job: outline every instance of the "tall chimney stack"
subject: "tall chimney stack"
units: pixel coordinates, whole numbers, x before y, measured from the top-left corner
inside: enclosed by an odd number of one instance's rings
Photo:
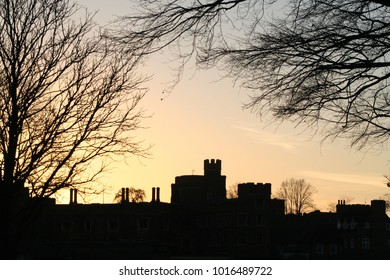
[[[77,204],[77,189],[74,189],[73,194],[74,194],[73,203],[76,204]]]
[[[125,201],[125,188],[122,188],[121,191],[121,203],[124,203]]]
[[[157,196],[156,201],[159,202],[160,202],[160,188],[159,187],[155,188],[157,189]]]
[[[126,188],[126,195],[125,200],[128,204],[129,200],[129,188]]]
[[[68,203],[73,204],[74,203],[73,200],[73,190],[71,187],[70,192],[70,202]]]
[[[77,189],[75,189],[71,188],[70,191],[70,204],[77,204]]]
[[[152,187],[152,202],[155,202],[155,192],[156,188],[154,187]]]

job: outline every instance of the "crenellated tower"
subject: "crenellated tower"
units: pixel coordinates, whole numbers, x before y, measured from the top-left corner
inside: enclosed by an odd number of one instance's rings
[[[204,162],[204,175],[192,175],[176,176],[174,185],[172,184],[171,202],[175,204],[197,204],[210,203],[218,201],[226,200],[226,176],[221,175],[221,160],[217,159],[206,159]]]
[[[217,159],[218,160],[213,159],[209,160],[210,159],[206,159],[205,161],[204,159],[204,176],[221,176],[221,160]]]
[[[226,176],[221,176],[221,160],[217,159],[217,160],[213,159],[209,160],[207,158],[204,162],[204,175],[206,198],[207,201],[220,201],[226,199]]]

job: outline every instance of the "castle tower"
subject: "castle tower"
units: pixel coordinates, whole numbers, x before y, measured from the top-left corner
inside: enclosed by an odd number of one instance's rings
[[[209,160],[207,159],[205,160],[204,161],[204,176],[221,176],[221,160],[217,159],[218,160],[213,159]]]
[[[227,199],[226,198],[226,176],[221,176],[221,160],[217,160],[213,159],[209,160],[204,160],[204,175],[191,175],[177,176],[175,179],[175,183],[171,185],[172,190],[171,197],[171,202],[175,204],[197,204],[210,203]]]
[[[209,160],[207,158],[204,162],[204,183],[207,201],[220,201],[226,199],[226,176],[221,176],[221,160],[217,159],[213,159]]]

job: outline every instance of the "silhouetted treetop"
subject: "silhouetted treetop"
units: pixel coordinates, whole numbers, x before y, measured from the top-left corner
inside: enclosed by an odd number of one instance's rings
[[[349,139],[352,146],[358,149],[387,143],[390,133],[390,110],[388,89],[390,63],[389,58],[390,10],[389,3],[385,1],[341,0],[324,1],[304,0],[274,1],[256,0],[180,1],[161,1],[145,0],[140,2],[140,12],[121,19],[122,29],[113,34],[113,38],[131,53],[143,56],[170,47],[175,53],[181,63],[177,70],[179,79],[185,64],[192,58],[196,58],[197,67],[206,68],[218,67],[226,75],[252,91],[251,100],[244,106],[261,115],[270,114],[277,120],[290,120],[305,127],[310,126],[323,133],[325,138],[335,139],[340,137]]]
[[[309,183],[302,179],[291,178],[283,181],[280,187],[277,191],[275,195],[276,198],[283,199],[285,200],[285,212],[288,214],[293,214],[300,215],[306,212],[315,210],[315,204],[313,199],[313,195],[317,192],[317,189]]]
[[[141,84],[143,80],[135,75],[138,58],[128,56],[125,58],[113,48],[99,33],[99,28],[93,21],[92,15],[65,0],[50,1],[38,0],[10,0],[1,2],[0,7],[0,165],[0,188],[28,185],[33,196],[44,197],[50,196],[62,188],[75,187],[94,179],[104,166],[98,167],[94,173],[90,162],[114,154],[143,155],[146,151],[139,142],[135,141],[131,132],[140,127],[142,112],[138,107],[144,93]]]
[[[135,140],[133,133],[139,126],[144,114],[138,105],[145,93],[142,87],[143,79],[134,73],[140,58],[129,56],[124,57],[99,33],[102,29],[93,22],[93,15],[66,0],[6,0],[0,2],[0,219],[2,223],[0,234],[1,258],[15,258],[17,254],[18,242],[21,236],[26,233],[26,225],[42,201],[64,189],[72,188],[79,189],[80,193],[100,191],[91,184],[106,167],[106,160],[114,155],[147,155],[147,150],[140,141]]]
[[[113,201],[117,203],[126,202],[138,203],[144,201],[146,197],[145,191],[142,189],[137,188],[133,187],[129,187],[131,188],[122,189],[118,190],[115,194]],[[124,199],[128,199],[128,201],[123,201]],[[128,192],[125,194],[125,198],[124,196],[124,192]]]

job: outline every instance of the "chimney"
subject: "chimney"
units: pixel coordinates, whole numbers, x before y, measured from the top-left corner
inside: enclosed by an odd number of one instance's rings
[[[152,187],[152,202],[155,202],[155,192],[156,188],[154,187]]]
[[[126,194],[125,201],[128,202],[129,202],[129,188],[126,188]]]
[[[73,203],[76,204],[77,204],[77,189],[74,189],[73,194],[74,194]]]
[[[70,191],[70,204],[77,204],[77,189],[75,189],[71,188]]]
[[[73,190],[71,187],[70,192],[70,200],[69,204],[73,204],[74,203],[73,200]]]
[[[160,188],[159,187],[155,188],[157,189],[157,194],[156,197],[157,195],[156,200],[158,202],[160,202]]]
[[[124,203],[125,201],[125,188],[122,188],[121,197],[121,203]]]

